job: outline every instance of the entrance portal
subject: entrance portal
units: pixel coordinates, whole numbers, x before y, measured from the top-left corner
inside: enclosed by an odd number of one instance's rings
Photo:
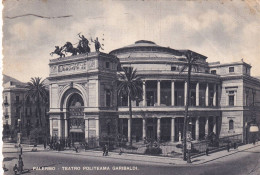
[[[84,105],[82,97],[79,94],[75,93],[70,98],[68,103],[69,119],[69,131],[71,140],[75,142],[81,142],[85,141],[85,127],[84,112],[83,114],[84,109]]]

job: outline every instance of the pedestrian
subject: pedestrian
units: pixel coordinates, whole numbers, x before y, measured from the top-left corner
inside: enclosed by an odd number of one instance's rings
[[[106,150],[106,143],[103,147],[103,156],[105,156]]]
[[[209,153],[209,150],[207,146],[206,150],[206,154],[208,157]]]
[[[13,168],[14,174],[17,175],[18,171],[18,168],[16,163],[15,166]]]
[[[230,149],[230,146],[228,142],[227,144],[227,149],[228,153]]]
[[[105,155],[108,156],[108,145],[105,145],[105,149],[106,147],[105,151]]]
[[[18,166],[19,164],[19,173],[22,174],[23,170],[23,165],[24,167],[23,161],[21,155],[19,155]]]
[[[237,147],[236,141],[234,144],[234,149],[238,148]]]
[[[75,149],[76,153],[78,153],[78,146],[76,146]]]
[[[44,140],[44,151],[46,148],[46,142]]]

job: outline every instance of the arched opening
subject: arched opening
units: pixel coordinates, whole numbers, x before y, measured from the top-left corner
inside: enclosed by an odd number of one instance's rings
[[[69,121],[69,130],[70,138],[71,138],[73,142],[81,142],[85,141],[85,129],[84,112],[84,103],[82,97],[78,93],[74,93],[69,99],[67,105]]]

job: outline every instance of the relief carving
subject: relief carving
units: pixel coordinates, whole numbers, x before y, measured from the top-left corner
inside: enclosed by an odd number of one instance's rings
[[[64,72],[71,71],[86,70],[86,63],[84,62],[77,62],[79,63],[75,63],[64,65],[59,65],[58,72]]]
[[[88,63],[88,69],[95,69],[95,60],[89,60]]]

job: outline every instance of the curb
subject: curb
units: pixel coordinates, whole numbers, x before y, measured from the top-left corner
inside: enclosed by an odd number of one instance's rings
[[[198,165],[205,164],[212,161],[223,158],[224,157],[225,157],[238,153],[243,151],[246,150],[252,149],[260,146],[260,145],[256,145],[254,146],[240,150],[238,150],[235,152],[224,155],[220,157],[219,157],[209,160],[199,163],[196,164]]]

